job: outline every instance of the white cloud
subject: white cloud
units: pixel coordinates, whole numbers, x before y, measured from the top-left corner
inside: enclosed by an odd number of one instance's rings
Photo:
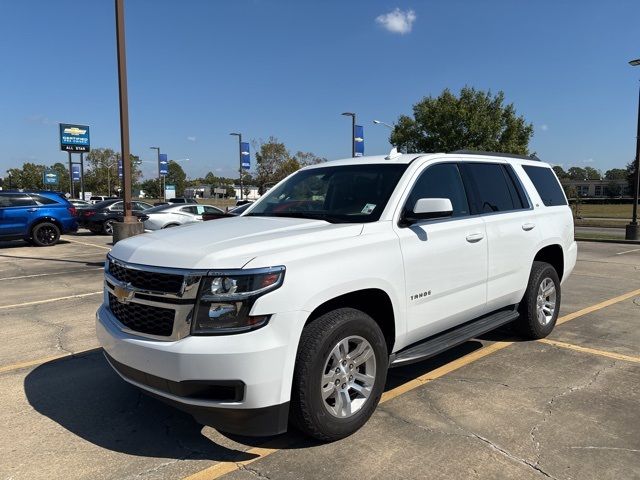
[[[594,162],[593,158],[589,158],[585,160],[584,159],[584,163],[592,163]]]
[[[396,7],[393,11],[379,16],[375,19],[376,23],[380,25],[391,33],[395,33],[403,35],[411,32],[413,24],[417,17],[414,11],[412,10],[403,11]]]
[[[540,127],[541,130],[544,131],[548,131],[549,128],[547,124],[541,124]]]
[[[195,142],[196,141],[196,137],[194,136],[187,136],[186,139],[191,142]]]

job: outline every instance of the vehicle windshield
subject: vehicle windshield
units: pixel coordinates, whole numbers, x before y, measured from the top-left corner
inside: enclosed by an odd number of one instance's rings
[[[285,182],[267,193],[265,197],[248,212],[246,216],[275,216],[318,219],[334,223],[360,223],[373,222],[378,220],[399,180],[406,169],[407,164],[363,164],[357,165],[329,166],[300,171]]]

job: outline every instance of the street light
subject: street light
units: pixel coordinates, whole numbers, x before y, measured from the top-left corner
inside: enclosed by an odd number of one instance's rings
[[[640,88],[639,90],[638,112],[636,145],[635,168],[635,175],[633,183],[633,201],[632,220],[626,227],[625,238],[628,240],[640,240],[640,227],[638,223],[637,215],[640,185]],[[640,58],[628,62],[632,66],[640,66]]]
[[[235,133],[230,133],[229,135],[238,137],[239,147],[239,166],[240,188],[240,200],[244,199],[243,198],[243,178],[242,155],[242,135],[241,133],[237,133],[233,132]]]
[[[352,119],[352,126],[351,139],[352,153],[352,157],[355,157],[355,132],[356,118],[356,114],[352,112],[344,112],[340,115],[346,116],[350,116]]]
[[[150,149],[158,151],[157,152],[157,156],[158,176],[158,183],[159,193],[161,194],[161,198],[162,200],[164,196],[164,192],[160,191],[162,190],[162,186],[160,170],[160,148],[158,147],[150,147]]]
[[[385,122],[378,120],[373,120],[373,123],[377,125],[381,125],[386,127],[390,129],[391,130],[395,129],[394,128],[393,126]]]

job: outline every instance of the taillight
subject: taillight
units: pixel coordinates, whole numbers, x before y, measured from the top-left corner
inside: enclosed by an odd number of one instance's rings
[[[72,216],[76,216],[76,208],[72,206],[73,207],[68,207],[68,210]]]
[[[96,213],[95,211],[87,210],[86,209],[83,213],[84,216],[87,217],[95,215]]]

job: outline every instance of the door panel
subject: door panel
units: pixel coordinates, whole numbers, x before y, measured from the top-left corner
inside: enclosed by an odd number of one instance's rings
[[[408,320],[407,325],[408,342],[412,343],[469,320],[486,312],[487,246],[485,224],[481,218],[463,217],[464,218],[425,223],[398,230],[405,269]]]

